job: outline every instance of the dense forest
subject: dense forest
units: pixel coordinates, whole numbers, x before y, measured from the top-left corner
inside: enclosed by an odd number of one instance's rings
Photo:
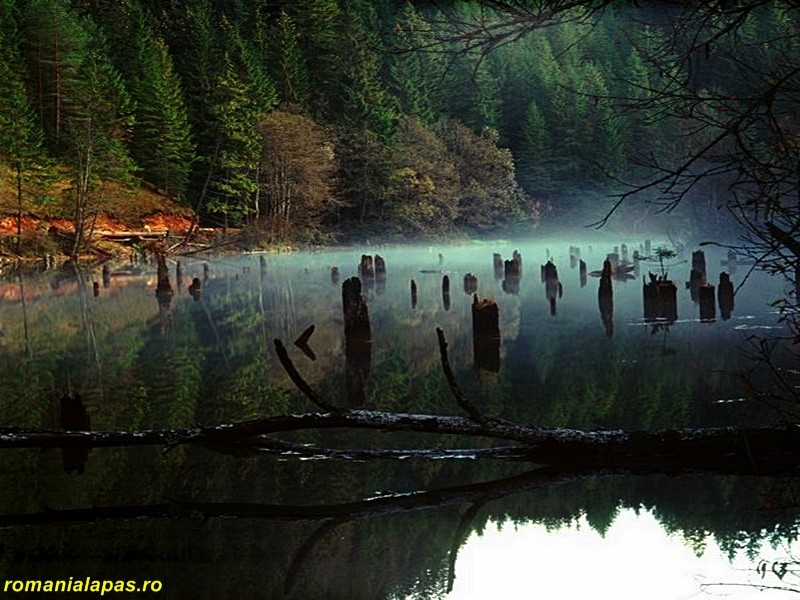
[[[690,122],[641,102],[656,88],[667,89],[675,73],[664,73],[647,56],[665,40],[672,9],[607,6],[592,22],[566,19],[554,26],[527,30],[487,50],[493,25],[505,18],[480,3],[417,3],[320,0],[302,1],[1,0],[0,9],[0,149],[5,166],[1,176],[30,210],[53,199],[36,192],[35,181],[55,173],[70,184],[74,220],[81,222],[98,207],[99,180],[155,189],[198,211],[210,225],[257,225],[275,239],[329,239],[330,232],[427,234],[478,233],[537,220],[548,213],[564,219],[619,189],[622,181],[644,181],[651,173],[643,164],[669,165],[680,159],[685,148],[675,138]],[[795,43],[795,17],[778,3],[747,12],[734,37],[721,39],[713,57],[689,74],[693,90],[720,89],[736,94],[738,63],[726,51],[763,64],[792,54]],[[719,182],[693,200],[692,211],[717,211]],[[486,35],[479,45],[454,24],[479,23]],[[759,43],[773,34],[779,42]]]

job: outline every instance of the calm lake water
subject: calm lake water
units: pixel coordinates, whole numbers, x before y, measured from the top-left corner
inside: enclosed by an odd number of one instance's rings
[[[671,323],[643,321],[642,276],[659,264],[643,264],[639,278],[613,281],[613,312],[598,303],[598,278],[589,276],[584,287],[568,248],[577,245],[589,271],[601,270],[604,256],[625,241],[630,255],[644,239],[618,240],[599,235],[590,239],[414,248],[394,247],[207,259],[182,258],[180,282],[174,261],[169,264],[174,296],[167,302],[157,300],[155,265],[113,264],[105,281],[99,268],[5,277],[0,284],[0,426],[55,427],[87,418],[95,430],[129,430],[215,424],[316,409],[293,388],[274,354],[273,338],[283,339],[298,369],[319,392],[344,405],[405,412],[459,414],[441,371],[435,328],[444,329],[455,374],[468,396],[488,414],[552,427],[650,429],[775,423],[781,416],[774,408],[748,398],[775,385],[771,373],[752,359],[753,336],[772,338],[784,333],[774,301],[784,294],[784,283],[755,271],[737,293],[731,317],[704,321],[686,288],[692,257],[670,259],[669,274],[678,286],[678,319]],[[574,598],[687,598],[705,592],[764,598],[752,585],[785,587],[797,584],[791,544],[798,532],[797,480],[790,478],[598,474],[557,478],[538,475],[531,465],[498,461],[347,462],[262,455],[237,456],[192,447],[73,450],[0,450],[0,570],[5,579],[73,578],[161,580],[165,598]],[[386,258],[386,283],[365,288],[373,341],[366,355],[346,358],[340,282],[355,275],[362,251]],[[333,447],[473,447],[486,441],[422,436],[308,431],[291,436],[291,441]],[[463,277],[468,271],[478,277],[478,296],[498,302],[501,341],[496,358],[474,364],[470,295],[464,292]],[[492,252],[509,259],[514,248],[522,253],[523,272],[518,293],[508,293],[493,271]],[[563,289],[553,314],[539,268],[551,256]],[[706,250],[708,280],[716,285],[724,253]],[[312,324],[312,359],[291,343]],[[79,393],[82,403],[66,413],[58,399],[67,392]],[[798,367],[779,358],[775,366],[790,380]],[[441,289],[444,274],[450,278],[450,306],[445,307]],[[749,271],[741,264],[731,275],[736,287]],[[274,506],[308,507],[291,518]],[[418,502],[402,502],[392,495],[418,493]],[[188,293],[194,276],[202,282],[201,294]],[[411,307],[410,280],[417,284],[417,305]],[[339,284],[331,283],[332,266],[340,269]],[[434,499],[424,490],[449,490]]]

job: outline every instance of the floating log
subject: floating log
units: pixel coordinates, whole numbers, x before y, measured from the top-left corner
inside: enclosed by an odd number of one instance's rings
[[[583,288],[587,285],[587,267],[586,262],[581,259],[579,262],[579,267],[580,287]]]
[[[646,321],[665,321],[672,323],[677,320],[677,289],[673,282],[664,278],[657,278],[654,274],[649,273],[650,281],[643,284],[644,317]]]
[[[412,309],[415,309],[417,305],[417,286],[414,280],[412,279],[410,284],[411,294],[411,303]]]
[[[501,254],[497,253],[493,253],[493,261],[494,275],[496,280],[500,280],[504,279],[504,265],[503,260]]]
[[[339,267],[333,266],[335,267],[331,267],[330,273],[331,283],[334,285],[338,285],[340,277]]]
[[[476,293],[478,288],[478,278],[471,273],[467,273],[464,277],[463,284],[464,292],[469,295],[472,295]]]
[[[346,279],[342,286],[342,295],[345,337],[349,340],[354,340],[369,341],[371,338],[371,332],[368,311],[365,299],[361,293],[362,289],[362,284],[360,279],[356,277]]]
[[[716,301],[715,296],[715,287],[712,285],[705,284],[707,285],[700,286],[698,290],[698,298],[701,322],[702,321],[710,322],[715,320],[715,305]]]
[[[450,286],[449,277],[445,274],[442,280],[442,296],[444,308],[445,311],[449,311],[451,303],[450,292]]]
[[[724,320],[729,320],[734,309],[734,288],[728,273],[722,272],[719,276],[719,282],[717,290],[718,300],[721,318]]]
[[[499,372],[500,364],[500,345],[499,312],[498,306],[494,301],[487,299],[479,301],[477,295],[473,295],[472,308],[473,342],[474,368],[479,371]]]
[[[612,275],[612,268],[609,260],[605,260],[604,263],[598,290],[598,305],[606,336],[610,338],[614,334],[613,311],[613,291],[611,279]]]

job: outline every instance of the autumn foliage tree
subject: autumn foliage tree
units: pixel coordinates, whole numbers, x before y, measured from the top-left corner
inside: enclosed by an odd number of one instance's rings
[[[323,217],[338,206],[333,196],[333,178],[335,171],[335,158],[332,140],[323,128],[307,116],[284,110],[276,110],[265,116],[257,127],[262,137],[261,176],[260,184],[266,207],[262,212],[263,220],[276,240],[282,240],[299,230],[315,232]]]

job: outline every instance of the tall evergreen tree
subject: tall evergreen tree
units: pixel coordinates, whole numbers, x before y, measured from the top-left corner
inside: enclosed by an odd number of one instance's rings
[[[299,38],[293,18],[286,11],[282,11],[272,26],[272,34],[270,42],[272,71],[273,77],[277,83],[279,94],[281,100],[308,109],[310,100],[311,92],[308,69],[303,51],[299,45]]]

